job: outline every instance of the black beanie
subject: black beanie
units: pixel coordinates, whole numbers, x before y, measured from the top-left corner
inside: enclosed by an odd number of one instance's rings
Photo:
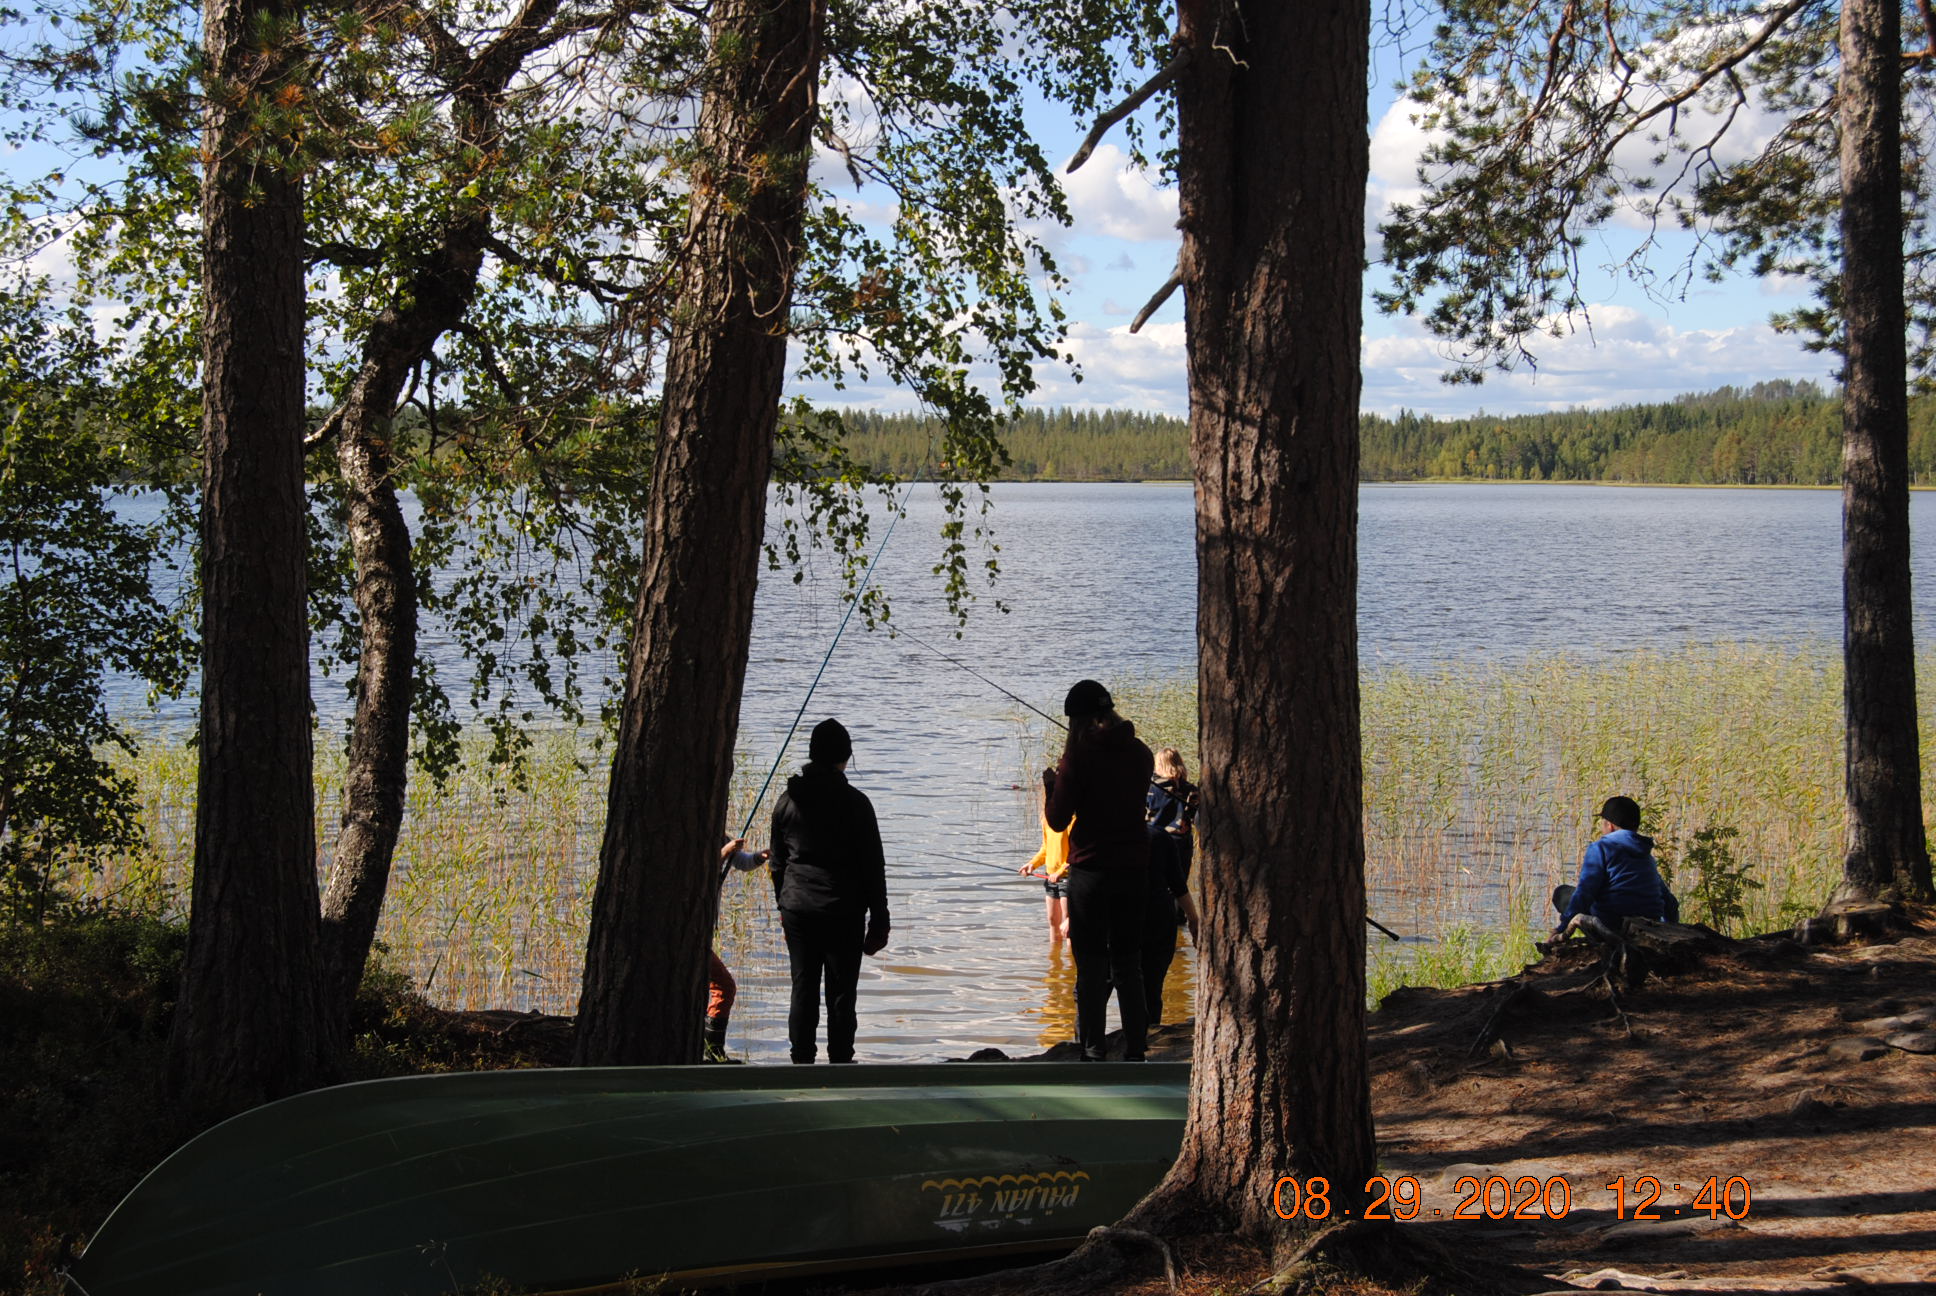
[[[1085,679],[1076,683],[1069,691],[1065,698],[1064,715],[1073,718],[1090,716],[1113,708],[1113,699],[1105,687],[1098,682],[1090,679]]]
[[[809,758],[812,763],[830,766],[836,765],[852,757],[852,745],[849,733],[836,719],[829,718],[819,723],[812,731],[809,744]]]
[[[1618,828],[1630,830],[1637,830],[1640,824],[1640,811],[1636,802],[1627,796],[1613,796],[1606,800],[1599,812],[1601,818],[1612,823]]]

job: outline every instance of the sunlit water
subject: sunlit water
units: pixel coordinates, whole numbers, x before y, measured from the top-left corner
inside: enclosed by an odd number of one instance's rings
[[[1764,491],[1523,485],[1366,486],[1361,493],[1361,652],[1366,664],[1504,660],[1557,649],[1590,656],[1727,641],[1775,645],[1836,644],[1841,624],[1839,495],[1832,491]],[[871,1060],[955,1058],[989,1045],[1020,1054],[1070,1036],[1072,977],[1065,957],[1051,957],[1039,884],[1014,875],[1039,842],[1031,796],[1017,787],[1039,764],[1044,726],[1008,697],[909,637],[864,631],[856,619],[837,644],[781,768],[782,778],[804,759],[805,730],[823,716],[839,716],[855,739],[850,779],[875,801],[887,846],[894,943],[863,969],[859,1053]],[[958,640],[930,570],[939,558],[939,504],[917,490],[872,579],[892,596],[894,622],[1046,712],[1057,713],[1067,684],[1087,675],[1111,684],[1187,677],[1195,669],[1192,493],[1186,485],[1040,485],[995,487],[1001,581],[974,609]],[[760,589],[739,741],[745,762],[763,778],[833,641],[845,607],[831,566],[797,583],[769,575]],[[742,988],[732,1047],[757,1059],[784,1055],[785,957],[757,889],[752,942],[732,954]],[[1936,496],[1913,497],[1916,588],[1929,589],[1936,557],[1928,541]],[[1192,973],[1187,949],[1171,971],[1166,1017],[1186,1015]],[[533,986],[507,1006],[568,1010],[576,988]],[[1929,642],[1928,602],[1918,599],[1917,636]],[[333,685],[317,690],[327,718],[341,696]],[[752,831],[762,845],[775,782]],[[1153,747],[1185,736],[1144,730]],[[445,680],[464,678],[461,663],[450,661]]]

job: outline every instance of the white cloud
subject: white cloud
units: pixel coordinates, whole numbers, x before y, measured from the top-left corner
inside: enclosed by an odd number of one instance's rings
[[[1363,410],[1390,415],[1401,409],[1452,417],[1483,409],[1500,415],[1654,402],[1728,385],[1746,386],[1778,375],[1829,382],[1834,364],[1828,357],[1804,351],[1796,339],[1777,334],[1764,323],[1712,329],[1680,328],[1654,314],[1620,306],[1600,306],[1591,313],[1592,330],[1536,340],[1537,369],[1490,375],[1480,387],[1448,385],[1440,378],[1451,366],[1438,343],[1414,321],[1400,321],[1392,332],[1363,340]],[[1028,404],[1043,408],[1116,408],[1184,415],[1188,407],[1184,323],[1152,323],[1134,335],[1123,324],[1075,323],[1063,348],[1082,368],[1079,383],[1060,360],[1036,365],[1038,387]],[[912,396],[889,385],[876,366],[873,381],[836,391],[828,384],[792,384],[788,390],[827,404],[884,411],[913,409]],[[975,377],[992,390],[993,372],[978,372]]]
[[[1099,147],[1079,171],[1062,179],[1073,221],[1070,232],[1075,235],[1108,237],[1133,242],[1176,242],[1177,198],[1175,190],[1153,186],[1143,172],[1129,165],[1121,150],[1107,143]]]
[[[1183,322],[1151,323],[1135,335],[1124,325],[1106,328],[1085,322],[1072,325],[1065,349],[1081,367],[1082,382],[1076,382],[1064,364],[1044,364],[1035,367],[1039,386],[1030,404],[1043,407],[1116,408],[1183,414],[1187,408],[1187,380]]]
[[[1373,131],[1369,147],[1369,170],[1366,217],[1372,226],[1383,220],[1394,203],[1415,201],[1421,192],[1417,174],[1419,159],[1432,135],[1412,119],[1423,109],[1415,101],[1401,98],[1393,102],[1381,117]]]
[[[1497,413],[1521,413],[1574,407],[1599,407],[1670,400],[1677,395],[1786,376],[1828,381],[1833,367],[1829,358],[1804,351],[1799,342],[1760,323],[1716,329],[1680,329],[1665,320],[1628,307],[1604,306],[1593,309],[1588,327],[1562,337],[1537,339],[1532,348],[1538,360],[1538,369],[1489,376],[1480,388],[1449,386],[1439,379],[1450,367],[1438,343],[1413,321],[1403,322],[1395,334],[1365,340],[1363,409],[1388,414],[1403,408],[1444,415],[1462,415],[1481,407]]]

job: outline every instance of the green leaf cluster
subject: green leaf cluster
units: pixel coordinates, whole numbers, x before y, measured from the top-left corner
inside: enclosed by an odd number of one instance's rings
[[[103,675],[111,671],[147,679],[164,692],[180,690],[186,669],[187,639],[150,591],[149,574],[164,538],[158,530],[123,520],[109,498],[127,470],[121,450],[103,433],[108,411],[91,402],[102,357],[83,313],[55,316],[33,298],[0,293],[0,892],[45,903],[49,876],[56,868],[138,845],[141,833],[133,784],[106,760],[106,748],[134,749],[134,736],[111,719],[104,697]]]
[[[1539,337],[1570,332],[1588,314],[1581,288],[1598,232],[1622,224],[1635,232],[1601,267],[1670,300],[1737,270],[1809,283],[1814,303],[1773,317],[1814,349],[1839,349],[1838,5],[1826,0],[1612,0],[1584,7],[1569,0],[1447,0],[1421,65],[1404,89],[1428,138],[1419,169],[1420,197],[1394,206],[1381,230],[1390,284],[1376,299],[1387,312],[1415,313],[1452,348],[1452,381],[1478,381],[1487,367],[1532,364]],[[1936,276],[1931,267],[1931,149],[1936,146],[1936,63],[1923,48],[1936,38],[1917,6],[1905,3],[1902,79],[1903,197],[1912,374],[1928,381],[1936,358]],[[1691,234],[1691,251],[1669,253],[1660,236],[1675,229]]]

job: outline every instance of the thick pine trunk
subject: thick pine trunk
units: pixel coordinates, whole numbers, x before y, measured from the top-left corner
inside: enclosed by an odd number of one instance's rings
[[[1847,848],[1840,898],[1931,899],[1931,872],[1922,817],[1910,571],[1901,136],[1900,10],[1893,0],[1845,0],[1841,18],[1842,73],[1838,94],[1841,146],[1843,272],[1842,301],[1846,333],[1843,471]]]
[[[223,1114],[319,1083],[334,1071],[320,969],[305,595],[304,396],[304,297],[301,180],[275,161],[286,141],[251,133],[251,119],[276,91],[290,59],[262,42],[286,38],[295,5],[253,0],[208,0],[205,37],[211,84],[203,157],[204,291],[203,649],[198,800],[190,934],[181,990],[168,1044],[167,1081],[190,1121]]]
[[[810,134],[816,109],[823,0],[722,0],[713,7],[712,64],[703,104],[684,272],[668,355],[662,418],[648,502],[642,570],[576,1034],[578,1064],[695,1063],[700,1055],[705,963],[715,903],[714,870],[723,827],[756,585],[767,485],[785,364],[793,270],[802,233]]]
[[[1359,1196],[1375,1162],[1364,1034],[1364,894],[1356,624],[1357,421],[1367,139],[1368,6],[1361,0],[1238,6],[1231,0],[1186,0],[1178,32],[1190,58],[1178,81],[1180,199],[1197,512],[1204,915],[1190,1109],[1181,1154],[1145,1215],[1218,1216],[1248,1235],[1282,1237],[1293,1228],[1274,1215],[1270,1188],[1279,1175],[1328,1178],[1334,1219]]]

